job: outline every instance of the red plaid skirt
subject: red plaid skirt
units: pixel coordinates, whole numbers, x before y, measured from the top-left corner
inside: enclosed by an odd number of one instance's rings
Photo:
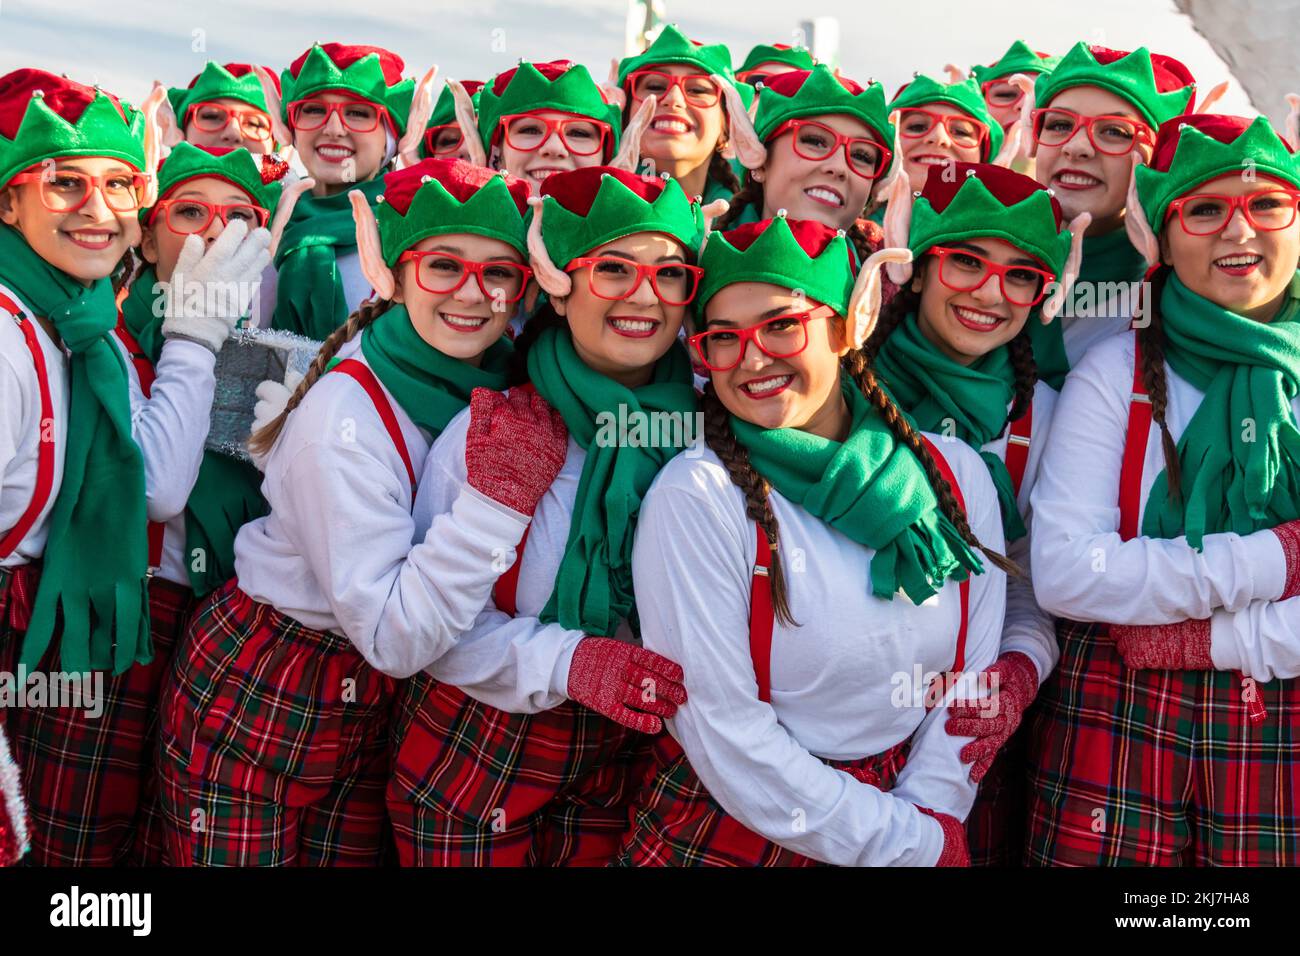
[[[965,822],[972,867],[1021,866],[1024,847],[1024,824],[1026,809],[1026,740],[1030,716],[1026,713],[1025,720],[999,752],[981,782],[971,811]]]
[[[652,738],[627,729],[571,701],[535,715],[510,714],[479,702],[457,689],[422,675],[409,682],[394,731],[395,762],[388,788],[388,807],[401,863],[408,866],[513,866],[604,865],[613,858],[626,825],[631,788],[644,770]]]
[[[190,589],[155,578],[150,583],[150,625],[155,659],[148,665],[135,665],[119,676],[99,671],[91,680],[102,679],[102,696],[93,706],[16,708],[7,715],[6,726],[15,755],[23,774],[31,818],[31,861],[38,866],[109,866],[132,861],[139,824],[148,817],[157,729],[157,704],[162,677],[168,668],[174,644],[192,603]],[[11,626],[0,643],[0,670],[16,673],[24,634]],[[57,636],[35,670],[50,675],[60,670]],[[0,591],[13,595],[15,576],[6,574],[0,581]],[[19,603],[0,600],[11,623]],[[28,598],[35,594],[35,574],[29,574]]]
[[[822,864],[781,847],[749,829],[727,814],[705,789],[676,740],[665,733],[655,740],[652,767],[635,799],[630,832],[626,834],[616,865],[626,866],[810,867]],[[825,761],[829,766],[846,771],[883,791],[890,790],[905,763],[911,740],[906,740],[881,754],[850,761]]]
[[[388,761],[387,730],[397,682],[370,667],[345,637],[309,629],[269,606],[251,600],[232,579],[197,611],[178,654],[162,701],[159,767],[167,862],[177,865],[373,865],[380,860],[384,833],[383,791]]]
[[[1029,737],[1030,778],[1027,862],[1039,865],[1192,865],[1291,866],[1300,863],[1300,680],[1276,680],[1256,687],[1268,714],[1263,724],[1250,724],[1239,678],[1234,672],[1135,670],[1125,666],[1104,627],[1060,620],[1061,662],[1041,690]]]

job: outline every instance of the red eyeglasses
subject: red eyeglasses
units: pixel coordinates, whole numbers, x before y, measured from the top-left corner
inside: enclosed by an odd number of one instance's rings
[[[92,175],[76,170],[49,167],[22,173],[9,180],[14,184],[38,183],[40,199],[45,208],[51,212],[68,213],[81,209],[88,201],[93,191],[99,190],[108,208],[115,212],[131,212],[139,209],[146,194],[148,177],[142,173],[127,172]]]
[[[237,120],[241,136],[261,141],[269,140],[272,135],[271,121],[267,113],[251,108],[236,108],[212,102],[201,102],[192,105],[187,113],[186,122],[192,122],[199,129],[205,132],[222,132],[229,124],[232,117]]]
[[[981,288],[992,275],[998,277],[1002,298],[1017,306],[1035,306],[1048,295],[1048,287],[1057,277],[1047,270],[1020,265],[1002,265],[967,250],[936,246],[928,251],[938,259],[940,281],[953,291],[968,292]]]
[[[1245,195],[1195,194],[1179,198],[1169,204],[1166,222],[1176,214],[1185,233],[1195,236],[1203,236],[1221,233],[1233,219],[1235,210],[1239,208],[1252,228],[1258,231],[1275,231],[1289,227],[1295,222],[1300,204],[1300,192],[1286,189],[1270,189]]]
[[[451,294],[462,288],[470,276],[474,276],[483,295],[496,301],[507,303],[517,302],[523,296],[528,279],[532,276],[532,269],[521,264],[507,261],[492,261],[484,262],[466,259],[450,253],[435,250],[425,251],[407,250],[399,256],[398,262],[416,262],[416,280],[421,289],[436,294]]]
[[[984,123],[968,116],[956,114],[942,114],[923,108],[910,108],[902,111],[898,126],[899,134],[906,138],[920,138],[930,133],[937,124],[942,124],[946,130],[949,138],[955,146],[966,148],[982,147],[989,135],[989,129]]]
[[[791,145],[796,155],[806,159],[818,161],[827,159],[842,146],[847,164],[854,173],[865,179],[872,180],[879,178],[889,166],[893,152],[871,138],[845,136],[820,122],[792,119],[780,124],[773,133],[771,138],[776,138],[786,132],[792,132]]]
[[[424,144],[428,153],[433,156],[445,156],[459,151],[464,141],[463,134],[458,124],[453,123],[431,127],[424,133]]]
[[[1089,141],[1095,149],[1104,154],[1117,156],[1127,154],[1140,145],[1153,143],[1151,127],[1141,121],[1118,115],[1085,116],[1075,112],[1058,108],[1042,108],[1031,111],[1033,137],[1039,145],[1054,147],[1063,146],[1073,138],[1081,127],[1086,129]]]
[[[386,108],[361,100],[351,100],[339,102],[328,102],[316,99],[307,99],[290,104],[287,111],[294,130],[312,131],[325,127],[331,114],[337,114],[344,128],[352,132],[362,133],[374,131],[382,120],[389,116]]]
[[[251,204],[215,204],[197,199],[166,199],[156,203],[149,214],[149,223],[153,223],[161,211],[169,231],[181,235],[199,234],[207,230],[215,217],[225,226],[232,221],[244,222],[250,229],[266,226],[270,214],[267,209]]]
[[[779,315],[745,328],[724,328],[705,331],[689,337],[688,341],[703,365],[711,371],[720,372],[728,371],[739,365],[745,354],[748,342],[753,341],[760,351],[772,358],[782,359],[796,356],[807,348],[807,323],[814,318],[827,318],[831,313],[815,314],[821,307],[806,312]]]
[[[610,134],[610,127],[602,122],[576,117],[559,119],[543,117],[527,113],[506,115],[501,118],[506,144],[519,151],[530,152],[538,150],[557,133],[567,152],[576,155],[593,155],[603,149],[606,139]]]
[[[708,108],[718,104],[721,94],[720,86],[710,77],[704,74],[676,75],[653,70],[638,70],[628,76],[626,83],[633,99],[640,101],[652,96],[662,105],[674,86],[680,88],[683,97],[688,104],[702,108]]]
[[[985,101],[990,107],[1001,108],[1008,108],[1019,104],[1024,99],[1024,90],[1012,83],[1006,77],[987,81],[981,85],[981,90]]]
[[[684,306],[694,299],[703,272],[701,268],[681,263],[643,264],[612,256],[581,257],[571,261],[565,268],[565,272],[573,272],[586,267],[590,268],[588,283],[590,291],[599,298],[610,300],[628,299],[647,278],[655,294],[665,305]]]

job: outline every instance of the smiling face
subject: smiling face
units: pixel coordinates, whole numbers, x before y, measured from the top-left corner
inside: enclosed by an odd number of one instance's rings
[[[1187,234],[1179,223],[1177,212],[1167,221],[1161,233],[1161,255],[1164,262],[1173,266],[1179,278],[1189,290],[1231,311],[1262,321],[1270,321],[1283,303],[1300,260],[1300,218],[1283,229],[1263,231],[1252,227],[1238,207],[1221,233],[1200,236]],[[1211,193],[1230,196],[1243,196],[1294,187],[1263,178],[1247,183],[1240,174],[1229,174],[1199,186],[1188,195]],[[1186,204],[1183,216],[1193,223],[1198,213],[1197,204]]]
[[[753,340],[747,342],[739,364],[730,370],[710,372],[713,387],[722,404],[735,416],[763,428],[794,428],[833,438],[843,433],[848,410],[839,388],[841,356],[849,349],[844,335],[845,321],[828,307],[814,303],[788,288],[767,283],[741,282],[722,287],[707,303],[704,327],[706,331],[746,328],[789,313],[811,312],[812,316],[806,324],[806,345],[801,352],[786,358],[773,358],[761,350]]]
[[[601,124],[569,113],[551,110],[540,110],[526,116],[510,120],[508,130],[498,130],[494,151],[499,155],[493,166],[529,182],[532,193],[536,195],[542,182],[554,173],[600,165],[605,158]],[[548,133],[542,120],[560,121],[572,120],[563,137],[557,128]],[[540,145],[530,150],[516,148],[515,143],[530,145],[540,140]],[[574,152],[569,146],[575,147],[584,152]]]
[[[973,145],[960,145],[954,141],[954,135],[943,122],[934,121],[927,132],[921,133],[931,121],[930,117],[904,109],[899,119],[900,139],[903,162],[913,191],[923,190],[930,168],[957,162],[975,163],[980,161],[981,147],[978,142]],[[945,103],[925,103],[918,107],[940,116],[951,116],[959,118],[958,129],[971,138],[976,138],[981,125],[958,107]]]
[[[168,225],[168,215],[180,227],[193,220],[201,221],[208,213],[199,207],[188,207],[180,200],[193,199],[217,205],[244,204],[254,205],[255,201],[243,190],[222,179],[215,177],[199,177],[182,183],[167,194],[166,200],[177,200],[170,208],[161,208],[153,216],[153,221],[144,228],[141,246],[141,251],[146,261],[155,265],[158,279],[162,281],[169,281],[184,244],[188,236],[177,232]],[[199,234],[208,246],[221,235],[225,227],[219,216],[213,215],[206,229]],[[250,230],[258,225],[256,218],[240,217],[244,218]]]
[[[136,211],[116,211],[108,207],[100,190],[94,188],[83,206],[72,212],[54,212],[47,209],[41,198],[42,184],[32,182],[0,188],[0,220],[18,230],[31,248],[47,262],[76,279],[87,284],[110,275],[129,249],[140,243],[141,231]],[[55,170],[71,170],[94,176],[133,175],[136,171],[120,160],[100,157],[69,157],[56,159]]]
[[[344,191],[355,183],[371,180],[380,172],[386,156],[387,124],[381,119],[371,131],[359,132],[347,129],[336,111],[330,113],[324,125],[313,130],[294,129],[294,145],[309,175],[316,180],[313,194],[324,196]],[[373,120],[377,105],[341,93],[323,92],[309,98],[314,103],[352,103],[351,109],[345,109],[351,124],[363,127]]]
[[[1088,235],[1103,235],[1121,227],[1132,165],[1131,152],[1120,155],[1109,155],[1096,149],[1081,125],[1069,140],[1060,146],[1031,145],[1031,156],[1036,158],[1035,176],[1039,182],[1053,190],[1068,220],[1086,211],[1093,216]],[[1146,123],[1132,104],[1115,94],[1097,87],[1081,86],[1065,90],[1045,105],[1087,116],[1115,115]],[[1150,159],[1151,146],[1135,142],[1145,161]],[[1102,135],[1102,130],[1094,128],[1094,135]]]
[[[831,137],[813,127],[802,127],[797,131],[788,131],[768,141],[767,161],[751,174],[763,184],[764,198],[763,218],[771,218],[783,207],[790,218],[815,220],[836,229],[849,229],[860,215],[870,195],[873,182],[851,170],[846,159],[843,145],[837,146],[825,159],[815,160],[802,157],[795,150],[796,137],[807,143],[802,151],[806,153],[824,151]],[[842,113],[805,118],[828,127],[841,136],[877,139],[873,131],[859,119]],[[855,144],[851,149],[864,154],[871,148]]]
[[[433,293],[423,286],[442,288],[448,284],[443,277],[462,269],[454,260],[429,257],[401,263],[396,271],[397,285],[393,301],[405,303],[414,327],[424,341],[448,356],[477,365],[485,351],[502,336],[516,306],[484,293],[475,275],[468,275],[464,283],[455,292]],[[524,264],[524,256],[504,241],[474,234],[450,234],[426,238],[411,248],[417,251],[444,252],[472,262]],[[494,276],[489,265],[486,278],[490,289]]]
[[[657,106],[652,123],[642,138],[641,153],[643,157],[654,160],[659,170],[671,172],[678,168],[695,168],[708,161],[725,132],[725,113],[720,95],[714,105],[707,107],[694,106],[686,100],[680,85],[674,85],[664,94],[657,94]],[[676,76],[700,76],[694,86],[703,94],[709,86],[709,80],[701,75],[701,68],[687,64],[660,64],[648,66],[647,69]],[[638,103],[633,100],[629,105],[634,109]]]
[[[552,303],[557,313],[567,319],[575,350],[588,367],[633,388],[649,381],[653,366],[672,346],[682,326],[688,305],[667,305],[656,294],[648,278],[638,283],[628,298],[612,300],[599,297],[591,289],[591,272],[598,265],[584,267],[571,272],[572,290],[570,296],[553,298]],[[607,256],[645,265],[686,263],[685,250],[677,241],[658,233],[638,233],[612,241],[587,252],[586,256]]]
[[[969,291],[956,291],[940,279],[940,262],[936,256],[926,256],[923,267],[912,281],[912,288],[921,295],[918,311],[918,327],[922,334],[945,355],[960,364],[967,365],[1011,341],[1024,327],[1033,306],[1015,304],[1005,299],[998,278],[990,273],[982,285]],[[966,241],[945,243],[945,247],[981,256],[1000,265],[1013,265],[1041,269],[1041,262],[1003,240],[991,238],[978,238]],[[970,285],[986,267],[969,256],[958,253],[947,256],[943,276],[957,286]],[[1023,293],[1037,291],[1041,284],[1038,278],[1028,273],[1012,273],[1006,280]],[[1029,295],[1012,292],[1017,298],[1025,300]]]
[[[222,106],[231,111],[223,116],[220,110],[201,105],[192,110],[184,131],[185,140],[195,145],[205,147],[234,148],[243,147],[255,154],[271,153],[273,143],[270,118],[268,114],[240,100],[229,98],[219,98],[208,102]]]

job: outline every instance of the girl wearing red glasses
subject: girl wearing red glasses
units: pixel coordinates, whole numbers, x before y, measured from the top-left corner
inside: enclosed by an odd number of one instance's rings
[[[459,159],[472,162],[474,158],[457,118],[455,97],[452,85],[448,82],[443,87],[431,112],[424,135],[419,147],[418,158]],[[471,106],[476,113],[484,82],[475,80],[461,80],[460,85],[469,97]]]
[[[529,241],[532,263],[550,302],[525,326],[510,395],[533,394],[560,413],[570,436],[558,474],[538,475],[539,505],[519,548],[501,553],[493,598],[453,649],[410,684],[394,730],[396,757],[387,800],[401,859],[405,865],[601,865],[611,860],[626,822],[630,782],[653,734],[684,699],[681,668],[638,645],[629,559],[638,506],[657,470],[689,440],[696,407],[690,364],[678,336],[701,275],[692,262],[705,226],[705,210],[685,196],[676,181],[600,167],[553,175],[535,200]],[[417,532],[474,486],[474,459],[492,448],[465,415],[449,426],[427,461],[417,512]],[[495,452],[534,467],[508,444]]]
[[[1264,117],[1179,116],[1160,126],[1150,166],[1137,166],[1125,223],[1134,244],[1154,266],[1140,328],[1099,343],[1075,366],[1061,395],[1032,504],[1037,517],[1032,545],[1036,589],[1045,609],[1062,616],[1060,665],[1044,688],[1030,738],[1031,792],[1029,863],[1280,866],[1300,863],[1300,837],[1292,797],[1300,783],[1293,722],[1300,703],[1300,652],[1294,624],[1300,590],[1300,437],[1296,423],[1300,359],[1300,220],[1300,165]]]
[[[400,681],[434,661],[475,618],[498,574],[493,557],[516,546],[531,504],[511,476],[511,461],[523,461],[540,474],[565,446],[563,427],[522,400],[489,409],[474,423],[484,437],[509,432],[509,456],[486,454],[471,464],[479,488],[458,498],[426,533],[416,534],[411,514],[419,468],[434,438],[468,404],[474,388],[501,389],[512,348],[502,332],[531,275],[524,262],[526,184],[459,161],[427,160],[384,178],[384,199],[373,216],[363,195],[353,195],[358,245],[367,277],[379,294],[329,337],[283,413],[254,436],[250,447],[267,455],[264,491],[270,514],[244,525],[235,540],[235,576],[199,608],[176,656],[162,704],[160,766],[168,861],[178,865],[374,865],[380,858],[384,836],[383,788],[388,766],[388,718]]]
[[[1065,229],[1060,205],[1035,180],[996,166],[958,164],[952,177],[933,172],[913,205],[901,196],[899,208],[911,211],[906,243],[919,261],[899,295],[889,303],[868,346],[882,383],[920,428],[963,440],[980,450],[998,494],[1009,555],[1025,572],[1009,581],[1006,618],[998,659],[985,675],[992,692],[988,702],[953,709],[948,731],[978,738],[962,752],[981,791],[968,823],[972,860],[978,865],[1004,865],[1019,860],[1024,810],[1023,734],[1002,753],[1058,655],[1052,619],[1036,603],[1029,574],[1030,494],[1036,479],[1056,397],[1054,389],[1038,380],[1027,324],[1052,319],[1065,293],[1047,299],[1055,288],[1067,290],[1074,278],[1068,260],[1074,235],[1075,271],[1086,218]]]
[[[187,87],[167,90],[168,102],[160,112],[166,146],[173,146],[182,140],[203,147],[235,148],[242,147],[255,155],[273,153],[275,149],[273,123],[259,77],[251,65],[240,63],[219,64],[209,60],[201,73],[194,77]],[[280,81],[268,73],[277,92]]]
[[[690,341],[712,376],[704,397],[706,451],[676,457],[658,476],[640,516],[632,564],[645,645],[683,663],[689,697],[656,743],[649,773],[637,794],[619,862],[628,865],[963,865],[967,856],[962,823],[976,792],[959,752],[965,740],[947,735],[943,707],[926,706],[969,693],[965,682],[929,684],[934,675],[986,668],[993,660],[1002,626],[1006,559],[987,551],[997,566],[982,563],[979,545],[1002,546],[1001,519],[987,469],[965,444],[928,438],[913,429],[878,381],[860,347],[874,325],[880,258],[910,258],[905,249],[878,253],[854,282],[855,261],[845,236],[821,224],[778,217],[710,236],[702,256],[704,330]]]
[[[1035,356],[1043,379],[1060,389],[1069,370],[1092,344],[1127,328],[1133,313],[1135,290],[1130,286],[1142,277],[1144,266],[1141,254],[1133,248],[1123,228],[1133,163],[1150,159],[1155,129],[1163,122],[1190,111],[1195,89],[1193,77],[1179,61],[1142,49],[1129,53],[1080,43],[1071,49],[1052,72],[1039,75],[1033,90],[1035,105],[1031,114],[1035,179],[1052,190],[1068,218],[1087,212],[1091,215],[1076,294],[1056,323],[1033,327]]]
[[[930,169],[934,167],[949,167],[956,163],[995,163],[1008,166],[1017,149],[1009,142],[1005,151],[1003,130],[989,112],[978,83],[973,79],[946,84],[923,75],[918,75],[896,94],[888,106],[897,128],[896,158],[914,193],[924,188]]]
[[[0,433],[0,672],[66,672],[104,681],[98,705],[17,708],[7,713],[7,728],[30,792],[32,861],[44,865],[110,865],[126,861],[135,839],[158,682],[180,607],[152,579],[162,561],[151,545],[163,524],[183,511],[201,459],[214,387],[215,353],[246,308],[253,284],[269,260],[267,231],[241,226],[210,247],[191,247],[185,288],[162,283],[163,308],[156,328],[157,378],[151,390],[135,372],[132,353],[112,334],[117,321],[112,274],[128,275],[140,231],[139,210],[150,202],[157,130],[146,136],[146,116],[98,90],[37,70],[20,70],[0,79],[0,305],[0,404],[7,416]],[[208,282],[236,291],[233,300],[208,298]],[[153,114],[164,95],[160,89],[145,106]]]
[[[1017,73],[1031,79],[1050,72],[1059,63],[1060,57],[1034,51],[1023,40],[1016,40],[996,62],[988,65],[976,65],[971,68],[971,74],[979,85],[990,114],[1006,133],[1009,127],[1020,118],[1020,106],[1028,92],[1011,80]]]

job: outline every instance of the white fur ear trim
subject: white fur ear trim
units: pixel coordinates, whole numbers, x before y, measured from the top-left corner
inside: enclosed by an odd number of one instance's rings
[[[542,234],[542,222],[544,203],[540,197],[530,197],[528,201],[533,210],[533,218],[528,228],[527,241],[531,266],[538,284],[550,297],[566,297],[572,292],[572,281],[570,276],[555,266],[546,248]]]
[[[267,105],[274,139],[283,146],[290,146],[293,142],[293,133],[282,118],[283,108],[282,101],[272,76],[266,68],[261,66],[253,66],[254,71],[260,82]]]
[[[702,206],[701,210],[704,221],[705,231],[706,236],[712,229],[712,225],[715,220],[729,211],[730,207],[730,203],[724,199],[719,199]]]
[[[349,193],[356,230],[357,244],[362,273],[380,298],[391,300],[394,294],[396,284],[393,272],[384,262],[381,243],[376,219],[367,199],[360,190],[354,190]]]
[[[1284,123],[1285,135],[1293,150],[1300,151],[1300,95],[1292,93],[1286,95],[1285,99],[1289,107],[1289,111]]]
[[[912,207],[914,198],[909,179],[905,172],[901,172],[891,181],[888,193],[883,225],[885,247],[908,248]],[[887,259],[887,272],[891,280],[900,286],[905,285],[912,275],[911,257],[905,260]]]
[[[944,70],[947,71],[949,84],[959,84],[965,82],[968,77],[967,73],[963,68],[951,63],[944,65]]]
[[[487,166],[487,155],[485,146],[479,134],[476,115],[471,96],[460,82],[455,80],[447,80],[452,92],[457,123],[460,129],[465,147],[469,154],[471,163],[480,166]]]
[[[618,83],[619,62],[618,58],[612,58],[607,81],[598,85],[606,102],[617,105],[620,111],[625,110],[627,98],[625,92]]]
[[[746,169],[755,169],[765,164],[767,157],[766,148],[756,133],[746,107],[736,87],[721,75],[715,73],[710,77],[719,85],[723,92],[728,118],[728,141],[736,156]]]
[[[890,266],[909,266],[913,258],[912,250],[905,247],[885,247],[869,256],[856,278],[849,304],[848,315],[851,337],[850,344],[853,349],[861,348],[875,328],[881,307],[881,269]]]
[[[1072,236],[1070,249],[1061,274],[1057,280],[1057,287],[1045,302],[1040,314],[1043,324],[1048,324],[1059,314],[1076,282],[1079,274],[1083,253],[1082,246],[1086,231],[1092,220],[1091,213],[1083,212],[1068,224],[1068,230]]]
[[[438,67],[435,63],[426,73],[417,85],[408,114],[405,132],[397,143],[397,169],[405,168],[419,162],[419,148],[435,103],[432,91],[432,86],[438,72]]]
[[[1215,86],[1207,93],[1202,102],[1194,111],[1198,114],[1202,114],[1209,113],[1218,101],[1226,94],[1230,87],[1230,81],[1225,80]]]
[[[1159,243],[1153,227],[1148,221],[1139,199],[1136,186],[1136,168],[1143,163],[1140,154],[1135,151],[1133,155],[1129,186],[1127,191],[1126,208],[1124,219],[1126,232],[1132,244],[1145,258],[1148,266],[1155,266],[1159,261]]]
[[[269,247],[269,255],[274,260],[279,244],[298,200],[302,194],[315,186],[315,180],[309,176],[296,180],[283,188],[275,209],[270,230],[271,239]]]
[[[650,96],[643,101],[621,135],[619,151],[610,162],[610,166],[629,172],[635,173],[640,163],[640,148],[643,134],[652,122],[657,103],[655,96]]]

